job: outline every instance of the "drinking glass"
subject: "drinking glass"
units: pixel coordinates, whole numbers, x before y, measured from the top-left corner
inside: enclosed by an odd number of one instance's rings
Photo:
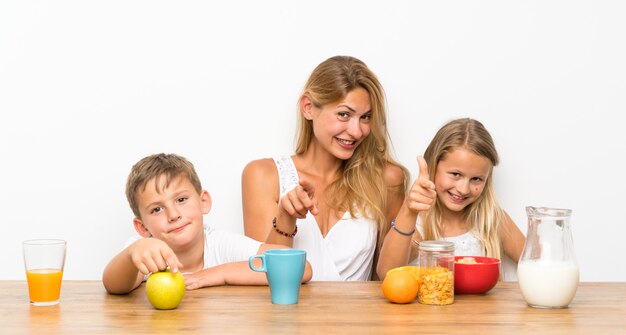
[[[36,239],[23,241],[23,252],[25,268],[29,291],[29,296],[31,304],[35,306],[47,306],[59,304],[60,298],[60,292],[66,253],[66,241],[58,239]]]

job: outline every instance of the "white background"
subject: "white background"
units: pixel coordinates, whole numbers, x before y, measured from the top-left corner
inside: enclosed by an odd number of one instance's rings
[[[343,53],[361,58],[379,76],[388,96],[389,125],[396,156],[416,176],[415,156],[422,153],[437,129],[449,119],[467,116],[481,120],[492,133],[502,159],[495,171],[496,189],[502,204],[525,234],[527,229],[525,205],[571,208],[574,241],[583,281],[626,281],[624,200],[626,195],[624,121],[626,102],[626,3],[619,1],[288,1],[59,1],[5,0],[0,2],[0,249],[2,268],[0,279],[24,279],[21,240],[33,238],[63,238],[69,242],[65,279],[99,279],[106,263],[134,232],[123,188],[131,165],[148,154],[171,151],[190,158],[213,199],[213,210],[204,220],[234,232],[242,232],[240,176],[248,160],[293,152],[297,96],[313,68],[328,57]]]

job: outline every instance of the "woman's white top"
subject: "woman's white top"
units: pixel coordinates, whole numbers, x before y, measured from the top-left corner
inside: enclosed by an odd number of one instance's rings
[[[294,238],[293,249],[301,249],[307,251],[307,258],[313,269],[312,281],[343,281],[370,280],[373,266],[373,260],[377,239],[377,225],[375,221],[364,218],[357,214],[355,218],[351,217],[350,213],[346,212],[330,230],[325,237],[322,235],[314,216],[308,212],[306,218],[297,220],[298,233]],[[278,170],[280,185],[280,194],[281,198],[299,184],[299,177],[292,159],[288,156],[273,158]]]
[[[443,237],[441,240],[453,242],[455,246],[455,250],[454,254],[458,256],[485,256],[485,251],[479,238],[471,231],[467,232],[457,236],[447,237]],[[501,264],[502,280],[516,280],[516,265],[507,255],[502,255],[501,260]],[[416,224],[416,228],[422,237],[424,235],[423,222],[418,218]],[[417,265],[418,259],[416,258],[409,263],[412,265]]]

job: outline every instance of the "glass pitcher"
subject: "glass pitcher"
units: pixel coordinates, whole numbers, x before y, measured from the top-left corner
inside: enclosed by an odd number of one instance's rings
[[[572,210],[528,206],[526,210],[528,217],[528,230],[525,245],[517,269],[519,285],[523,296],[529,306],[537,308],[565,308],[570,304],[575,295],[579,281],[579,269],[575,256],[572,236],[569,222]]]

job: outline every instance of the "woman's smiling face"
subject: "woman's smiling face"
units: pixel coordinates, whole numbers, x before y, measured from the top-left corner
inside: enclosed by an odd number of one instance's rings
[[[311,105],[306,117],[313,121],[313,130],[315,139],[320,145],[337,158],[345,160],[350,158],[358,146],[370,133],[370,129],[371,106],[369,93],[364,89],[359,87],[351,91],[341,100],[335,103],[331,103],[318,107]]]

